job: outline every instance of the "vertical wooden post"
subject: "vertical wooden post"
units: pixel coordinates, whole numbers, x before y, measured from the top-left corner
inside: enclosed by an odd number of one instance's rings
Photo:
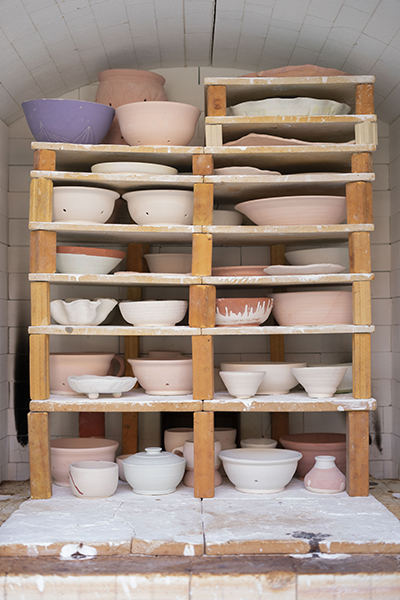
[[[29,219],[30,222],[52,222],[52,209],[53,187],[53,183],[50,179],[42,178],[37,179],[32,179],[30,186],[30,196]]]
[[[30,467],[31,499],[47,499],[51,497],[52,493],[50,451],[50,443],[48,419],[48,412],[29,412],[28,417],[29,453]]]
[[[199,175],[201,176],[212,175],[214,170],[214,160],[212,155],[208,154],[203,154],[199,155],[193,155],[192,160],[192,169],[193,175]]]
[[[374,84],[360,84],[356,85],[355,96],[355,114],[374,114]]]
[[[213,210],[214,188],[213,184],[205,183],[194,184],[194,200],[193,221],[193,225],[212,225],[213,219]]]
[[[196,412],[194,415],[194,479],[194,496],[197,498],[212,498],[214,495],[214,414],[211,412]]]
[[[209,86],[207,92],[207,116],[226,116],[226,86],[215,86]]]
[[[54,150],[42,149],[38,149],[34,151],[33,170],[39,170],[54,171],[56,168],[56,153]]]
[[[212,235],[203,233],[193,234],[192,245],[192,275],[203,276],[210,276],[212,267]]]
[[[367,411],[351,411],[346,413],[347,446],[346,469],[346,479],[347,491],[350,496],[368,496],[369,491],[369,415]]]
[[[49,382],[49,335],[34,334],[36,335],[30,335],[29,341],[30,347],[30,397],[34,400],[39,400],[48,399],[50,395]]]

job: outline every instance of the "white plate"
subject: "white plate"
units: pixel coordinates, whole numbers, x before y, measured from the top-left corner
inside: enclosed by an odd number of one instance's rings
[[[157,174],[174,175],[178,173],[178,169],[168,166],[159,164],[143,162],[106,162],[94,164],[91,168],[91,171],[95,173],[138,173]]]
[[[214,175],[261,175],[265,174],[272,175],[281,175],[281,173],[277,171],[263,170],[254,167],[248,166],[233,166],[229,167],[218,168],[214,169]]]
[[[77,393],[85,394],[92,399],[97,399],[100,393],[103,394],[111,394],[115,397],[120,397],[123,392],[127,392],[131,390],[137,382],[137,378],[133,377],[96,376],[90,375],[84,375],[80,376],[70,375],[67,379],[68,385]]]
[[[283,116],[334,115],[339,115],[348,114],[351,110],[349,105],[331,100],[327,99],[320,99],[305,97],[299,97],[295,98],[269,98],[256,101],[248,101],[227,108],[227,115],[240,116]]]
[[[337,274],[345,271],[345,267],[337,264],[321,263],[320,264],[298,265],[273,265],[264,269],[264,272],[270,275],[305,275],[328,274]]]
[[[271,135],[251,133],[243,137],[233,141],[225,143],[224,146],[282,146],[305,145],[316,144],[313,142],[309,142],[301,140],[285,138],[280,137]]]

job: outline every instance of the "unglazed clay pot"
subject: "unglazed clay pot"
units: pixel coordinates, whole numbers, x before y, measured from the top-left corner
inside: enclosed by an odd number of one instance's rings
[[[287,292],[271,294],[271,296],[274,300],[273,315],[279,325],[283,326],[302,325],[329,325],[352,324],[353,320],[352,309],[352,292],[348,291],[312,291],[310,292]]]
[[[99,74],[99,84],[96,95],[96,102],[110,106],[115,109],[121,105],[134,102],[157,101],[157,100],[166,101],[167,97],[164,87],[165,81],[164,77],[155,73],[143,70],[129,69],[111,69],[103,71]],[[115,116],[109,131],[101,143],[108,144],[127,144],[121,133],[117,117]]]
[[[167,360],[159,360],[147,358],[136,358],[134,359],[128,359],[134,374],[137,378],[141,387],[144,389],[146,394],[160,396],[170,396],[191,394],[193,390],[192,375],[192,359],[187,358]]]
[[[246,399],[255,395],[259,387],[265,376],[265,372],[251,371],[220,371],[219,375],[224,383],[230,395],[240,399]]]
[[[106,223],[112,215],[116,199],[119,198],[119,193],[109,189],[95,187],[81,186],[59,186],[53,188],[53,221],[59,222],[90,223]]]
[[[221,363],[221,370],[226,371],[261,371],[266,374],[258,389],[257,395],[277,395],[289,393],[291,389],[297,386],[298,382],[292,372],[292,367],[305,367],[307,363],[261,362],[255,362],[251,363],[241,362],[234,362],[230,363]]]
[[[107,461],[81,461],[73,463],[69,466],[69,481],[71,490],[74,496],[82,498],[104,498],[112,496],[116,491],[118,484],[118,467],[115,462]]]
[[[347,370],[346,366],[341,367],[337,366],[306,367],[294,368],[292,370],[293,374],[306,391],[310,398],[328,398],[332,397],[340,383],[343,379]]]
[[[194,432],[193,428],[181,427],[173,428],[164,430],[164,447],[167,452],[172,452],[174,448],[178,447],[183,445],[186,440],[193,439]]]
[[[299,462],[296,474],[299,478],[304,478],[305,474],[314,466],[316,456],[321,455],[330,455],[335,457],[338,468],[344,473],[346,473],[346,435],[337,433],[303,433],[301,434],[292,434],[283,436],[278,440],[284,448],[296,450],[302,453],[302,457]]]
[[[194,193],[190,190],[160,189],[131,191],[123,194],[123,198],[127,203],[129,213],[135,223],[139,225],[192,225],[193,219],[193,205]]]
[[[61,486],[69,487],[69,468],[70,464],[82,461],[114,461],[116,452],[119,445],[117,441],[107,439],[85,438],[64,438],[50,441],[51,459],[51,470],[54,483]]]
[[[119,369],[115,375],[120,378],[125,370],[125,366],[123,358],[112,353],[50,353],[50,393],[60,395],[77,395],[69,386],[67,380],[70,375],[90,375],[105,376],[111,373],[111,364],[114,358],[119,364]]]
[[[216,313],[215,326],[237,327],[244,326],[257,326],[266,321],[270,314],[272,309],[273,303],[272,299],[267,297],[259,298],[218,298],[216,301]]]
[[[151,273],[168,273],[191,274],[192,255],[188,253],[164,253],[143,254]]]
[[[315,457],[315,466],[304,476],[304,484],[307,490],[318,493],[327,494],[332,494],[342,492],[345,490],[346,482],[346,477],[336,466],[334,456],[328,456],[320,455]]]

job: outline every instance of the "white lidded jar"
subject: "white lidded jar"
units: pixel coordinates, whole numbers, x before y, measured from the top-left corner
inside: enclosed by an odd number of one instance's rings
[[[136,494],[147,495],[162,495],[172,493],[176,490],[177,485],[181,482],[185,471],[186,459],[169,452],[162,451],[161,447],[147,447],[145,451],[134,454],[122,461],[126,481],[130,484],[133,490]]]

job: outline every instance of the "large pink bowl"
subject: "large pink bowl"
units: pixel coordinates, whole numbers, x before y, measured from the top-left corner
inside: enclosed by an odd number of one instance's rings
[[[123,358],[113,353],[50,353],[50,357],[49,361],[50,367],[50,393],[60,395],[78,395],[68,385],[67,380],[70,375],[84,375],[105,376],[111,373],[111,363],[114,358],[117,360],[120,366],[116,376],[122,376],[125,367]]]
[[[274,301],[272,313],[278,324],[282,326],[303,325],[329,325],[352,324],[352,292],[348,291],[313,291],[309,292],[289,292],[270,294]]]
[[[260,297],[258,298],[218,298],[216,301],[216,312],[215,323],[217,327],[225,326],[229,327],[252,326],[257,326],[267,320],[271,312],[273,304],[273,300],[268,297]]]
[[[191,394],[193,390],[192,375],[192,359],[186,358],[166,359],[136,358],[134,359],[128,359],[134,374],[146,394],[166,396]]]
[[[241,203],[235,206],[235,209],[244,214],[257,225],[308,225],[341,224],[346,218],[346,200],[345,196],[318,196],[294,196],[267,198],[252,200]]]
[[[69,487],[69,481],[68,477],[69,471],[69,465],[76,462],[85,461],[97,460],[114,462],[116,453],[119,443],[113,440],[90,438],[64,438],[62,439],[56,439],[51,441],[51,470],[54,483],[61,486]]]
[[[311,469],[315,463],[315,457],[319,455],[328,455],[335,456],[336,460],[336,465],[342,473],[346,474],[346,435],[335,433],[304,433],[300,434],[294,434],[282,436],[279,441],[284,448],[294,450],[301,452],[303,456],[298,463],[296,475],[302,479]]]

